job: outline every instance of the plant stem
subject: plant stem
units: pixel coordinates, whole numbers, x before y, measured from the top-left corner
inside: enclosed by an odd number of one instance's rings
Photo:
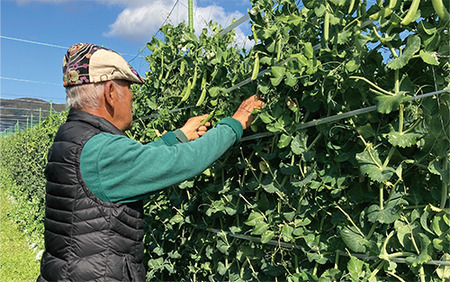
[[[380,87],[374,83],[367,79],[363,77],[357,76],[351,76],[348,78],[359,79],[360,79],[366,82],[379,91],[385,94],[389,95],[394,96],[394,94]]]
[[[419,270],[421,282],[426,282],[425,277],[424,269],[423,265],[421,265]]]
[[[441,199],[440,208],[443,209],[445,208],[449,190],[449,183],[445,181],[445,179],[442,180],[442,184]],[[445,156],[443,160],[443,168],[444,174],[446,171],[447,173],[450,168],[449,167],[449,161],[447,156]]]
[[[392,146],[389,152],[388,151],[388,156],[386,158],[384,163],[383,164],[383,168],[387,167],[392,156],[395,151],[395,146]]]
[[[366,235],[367,240],[369,240],[373,234],[378,224],[377,223],[376,221],[375,223],[373,223],[369,232],[367,236]]]
[[[347,218],[351,223],[357,230],[359,234],[363,237],[365,237],[364,233],[361,232],[361,231],[351,218],[339,205],[336,205],[336,209],[337,207]]]
[[[398,279],[398,280],[402,282],[407,282],[404,280],[399,276],[392,272],[388,271],[386,271],[387,274],[393,276],[393,277]]]
[[[384,189],[383,184],[380,184],[379,189],[379,202],[380,210],[384,210]]]
[[[322,133],[319,133],[313,141],[307,148],[306,151],[312,150],[311,149],[317,142],[322,136]]]
[[[317,261],[314,267],[312,275],[313,274],[314,277],[317,273],[318,265]]]
[[[336,252],[336,255],[335,264],[334,268],[337,269],[338,269],[339,258],[340,252],[338,249]]]
[[[398,94],[399,92],[400,85],[399,74],[399,70],[397,69],[394,74],[395,76],[395,89],[394,87],[395,94]]]
[[[381,261],[375,270],[373,271],[368,279],[370,282],[382,268],[386,262],[387,261],[382,260],[384,261]]]
[[[413,130],[419,123],[423,118],[424,117],[420,117],[412,126],[403,132],[405,134]]]
[[[402,134],[403,134],[403,130],[404,114],[404,106],[405,105],[401,104],[399,106],[399,133]]]

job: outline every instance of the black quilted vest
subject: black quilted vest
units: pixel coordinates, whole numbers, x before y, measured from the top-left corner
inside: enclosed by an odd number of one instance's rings
[[[54,143],[49,151],[48,162],[45,173],[47,178],[46,191],[45,234],[45,250],[41,263],[41,274],[37,281],[145,281],[145,270],[142,263],[143,251],[143,232],[142,205],[141,201],[129,204],[122,204],[105,202],[96,197],[86,185],[81,176],[80,167],[80,157],[82,148],[89,139],[95,135],[104,132],[123,135],[123,133],[106,120],[81,111],[71,110],[65,124],[61,126],[55,137]]]

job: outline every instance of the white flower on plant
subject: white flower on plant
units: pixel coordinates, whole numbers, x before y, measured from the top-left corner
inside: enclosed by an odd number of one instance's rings
[[[437,52],[432,52],[432,54],[431,54],[435,59],[439,64],[439,60]]]
[[[209,52],[206,52],[206,55],[207,59],[210,59],[214,57],[215,55],[215,53],[211,51],[207,51]]]

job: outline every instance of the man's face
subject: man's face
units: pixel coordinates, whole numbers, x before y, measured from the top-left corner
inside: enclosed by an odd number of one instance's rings
[[[132,101],[133,97],[132,93],[130,89],[130,82],[126,81],[121,81],[118,83],[114,83],[119,93],[119,102],[115,109],[115,113],[118,123],[120,126],[120,130],[124,131],[131,128],[132,124],[133,115],[132,110]]]

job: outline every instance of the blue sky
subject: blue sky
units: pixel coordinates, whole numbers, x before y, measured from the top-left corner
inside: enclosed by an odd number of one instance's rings
[[[65,93],[62,84],[62,60],[68,47],[75,43],[86,42],[102,45],[119,52],[143,77],[148,68],[144,57],[150,53],[144,47],[167,18],[169,23],[175,25],[187,19],[188,0],[1,0],[1,28],[0,49],[1,53],[0,80],[0,96],[7,99],[26,97],[38,98],[56,103],[65,103]],[[229,25],[233,18],[237,19],[244,15],[251,6],[248,0],[194,0],[194,27],[199,32],[206,22],[212,20],[221,24],[224,28]],[[236,31],[238,43],[245,44],[250,31],[247,24],[243,24]],[[173,10],[168,19],[169,13]]]

